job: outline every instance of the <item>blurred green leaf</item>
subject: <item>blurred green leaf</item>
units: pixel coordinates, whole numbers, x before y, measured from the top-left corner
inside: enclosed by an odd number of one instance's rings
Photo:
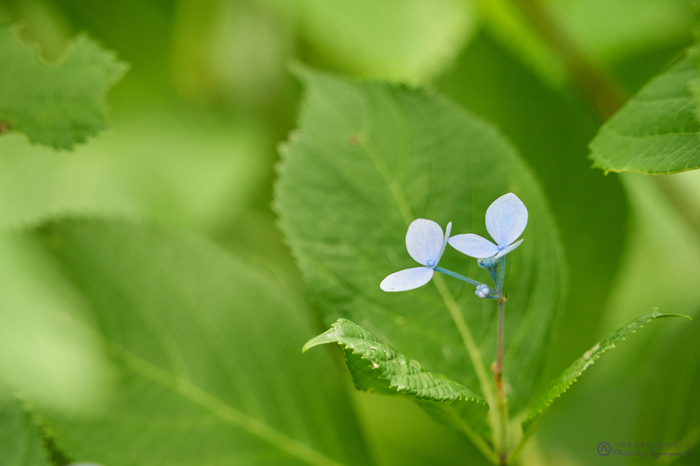
[[[173,20],[178,2],[170,0],[121,0],[117,2],[106,0],[94,0],[87,2],[80,0],[43,0],[39,2],[48,5],[56,21],[70,33],[85,31],[109,48],[118,51],[120,57],[132,65],[132,69],[114,93],[122,95],[128,92],[131,103],[135,101],[141,104],[157,97],[172,95],[173,89],[172,62]],[[22,22],[32,13],[24,11],[23,5],[30,2],[19,1]]]
[[[454,221],[453,233],[473,232],[485,235],[484,216],[487,206],[506,191],[516,192],[529,208],[530,218],[523,245],[509,259],[508,297],[505,343],[505,382],[513,387],[510,405],[516,410],[528,399],[542,363],[563,280],[558,236],[534,178],[500,134],[481,120],[440,97],[421,91],[381,84],[362,84],[308,71],[300,72],[308,90],[301,114],[300,130],[294,132],[284,150],[275,202],[283,230],[329,325],[340,317],[351,319],[369,331],[391,340],[399,351],[412,353],[429,371],[441,373],[487,398],[491,379],[485,368],[496,357],[495,304],[474,298],[474,288],[452,279],[447,286],[441,275],[434,278],[433,284],[405,293],[383,293],[378,285],[386,275],[414,264],[404,249],[406,228],[415,217],[432,218],[442,225]],[[440,265],[486,282],[489,274],[463,255],[448,250]],[[475,346],[468,352],[454,321],[455,316],[465,319]]]
[[[488,409],[486,401],[460,384],[444,376],[427,371],[418,361],[410,360],[387,343],[361,327],[346,319],[339,319],[324,333],[308,341],[303,348],[303,352],[315,346],[331,343],[338,343],[344,350],[345,361],[357,389],[388,395],[402,394],[414,399],[425,409],[439,420],[460,430],[476,443],[486,456],[495,457],[489,446],[480,438],[481,434],[487,432],[486,416]]]
[[[654,78],[617,113],[602,126],[590,145],[591,152],[590,157],[594,162],[594,167],[616,172],[629,171],[650,174],[663,174],[680,172],[700,167],[700,123],[695,115],[695,105],[689,84],[698,78],[698,72],[694,65],[692,58],[688,56],[674,65],[669,70]],[[698,53],[692,50],[689,54]]]
[[[40,62],[39,57],[28,48],[14,39],[11,27],[1,27],[0,32],[0,60],[3,64],[3,73],[0,82],[0,119],[13,129],[27,134],[32,142],[48,145],[58,149],[68,149],[105,129],[105,115],[104,94],[126,73],[127,65],[117,60],[112,52],[105,50],[86,37],[80,35],[75,39],[66,56],[60,63],[49,65]]]
[[[49,455],[45,447],[43,438],[37,426],[32,420],[30,415],[23,410],[20,401],[13,399],[0,397],[0,464],[10,466],[51,466]]]
[[[479,13],[483,23],[483,29],[522,62],[534,71],[537,75],[550,84],[560,86],[567,80],[566,70],[563,64],[516,2],[509,0],[479,0]]]
[[[236,220],[237,215],[249,205],[268,174],[270,161],[266,157],[266,135],[259,125],[218,117],[209,112],[192,112],[173,106],[152,106],[146,110],[122,112],[115,116],[112,130],[69,153],[57,157],[50,149],[32,145],[16,134],[0,138],[0,228],[33,225],[44,219],[67,214],[98,214],[140,219],[209,233],[216,232]]]
[[[642,395],[641,406],[637,416],[638,427],[635,438],[654,439],[659,442],[678,443],[682,449],[686,448],[695,450],[700,442],[700,403],[695,388],[700,385],[700,329],[695,321],[693,324],[675,328],[673,333],[664,331],[664,345],[655,356],[646,360],[654,370],[648,374],[640,391]],[[697,454],[677,458],[674,464],[690,465],[697,463]]]
[[[474,29],[475,15],[471,0],[435,0],[428,2],[420,0],[385,0],[380,2],[371,0],[297,0],[295,9],[284,5],[285,10],[295,15],[299,27],[298,32],[318,54],[338,68],[358,76],[415,83],[422,82],[435,75],[455,57]],[[262,0],[279,7],[280,1]]]
[[[692,0],[667,0],[660,2],[652,0],[560,0],[547,3],[556,19],[580,46],[595,58],[608,63],[667,46],[687,44],[692,28]]]
[[[655,310],[641,315],[620,328],[598,343],[577,360],[556,379],[551,382],[550,386],[545,393],[533,406],[528,416],[522,423],[524,440],[528,438],[533,432],[541,418],[552,402],[561,396],[577,379],[583,372],[599,358],[602,353],[611,348],[615,347],[615,343],[622,341],[627,336],[642,327],[647,323],[657,318],[666,317],[687,317],[674,314],[662,314]]]
[[[68,281],[60,275],[55,263],[37,243],[15,233],[1,233],[0,238],[0,385],[5,384],[29,398],[34,404],[60,411],[83,415],[99,408],[104,401],[112,382],[109,365],[99,351],[100,346],[85,327],[83,320],[85,308]]]
[[[501,0],[480,0],[479,12],[484,24],[484,29],[547,83],[556,87],[565,87],[567,80],[567,72],[561,59],[544,39],[542,29],[549,29],[549,33],[562,34],[599,66],[613,68],[616,80],[623,80],[626,85],[634,85],[641,72],[661,66],[668,60],[667,53],[689,44],[692,21],[691,0],[669,0],[662,2],[655,0],[617,0],[612,2],[604,0],[517,1]],[[523,11],[523,5],[541,4],[540,22],[539,29]]]
[[[94,330],[112,356],[120,379],[111,404],[87,419],[43,411],[49,426],[56,435],[56,446],[72,459],[87,458],[109,465],[216,464],[369,464],[369,460],[340,380],[327,354],[301,355],[298,348],[312,335],[308,322],[308,309],[297,297],[214,247],[194,239],[170,235],[142,227],[96,221],[64,221],[47,225],[38,231],[49,250],[56,256],[93,310]]]

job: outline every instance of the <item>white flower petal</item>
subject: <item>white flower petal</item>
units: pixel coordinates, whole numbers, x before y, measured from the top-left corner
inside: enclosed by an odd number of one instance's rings
[[[436,262],[432,265],[437,265],[437,264],[444,253],[445,250],[449,239],[452,227],[452,222],[449,222],[446,227],[443,241],[441,250]]]
[[[497,259],[507,254],[519,246],[523,241],[523,239],[520,240],[512,244],[506,248],[500,251],[494,258]]]
[[[522,233],[527,225],[528,217],[528,212],[522,201],[514,193],[508,193],[495,200],[489,207],[486,213],[485,220],[487,231],[500,247],[506,247],[516,240]]]
[[[380,287],[383,291],[390,292],[396,292],[414,289],[424,285],[430,281],[434,273],[433,269],[429,267],[416,267],[399,271],[388,276],[381,282]]]
[[[419,263],[426,266],[432,261],[431,266],[436,264],[440,257],[444,239],[442,228],[436,222],[425,219],[415,219],[409,226],[406,238],[406,247],[411,257]]]
[[[497,246],[488,240],[478,235],[469,233],[471,234],[462,234],[454,236],[449,239],[449,244],[458,251],[469,256],[480,259],[495,256],[499,251],[498,246]]]

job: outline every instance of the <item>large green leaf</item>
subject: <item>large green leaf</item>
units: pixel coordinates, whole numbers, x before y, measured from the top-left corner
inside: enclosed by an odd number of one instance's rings
[[[307,342],[303,348],[303,352],[315,346],[331,343],[337,343],[343,347],[346,364],[352,376],[355,386],[359,390],[391,395],[400,394],[414,399],[425,409],[440,421],[453,426],[470,437],[487,456],[492,456],[489,447],[484,443],[480,443],[478,435],[486,431],[486,416],[488,408],[485,400],[458,383],[442,375],[429,372],[418,361],[410,360],[387,343],[361,327],[346,319],[339,319],[329,330]]]
[[[206,243],[131,225],[86,221],[67,221],[46,225],[38,233],[92,308],[93,330],[113,359],[118,380],[112,401],[87,419],[42,411],[56,437],[56,446],[70,458],[115,465],[313,464],[317,465],[366,464],[370,463],[337,372],[326,353],[302,356],[298,349],[311,335],[308,308],[296,296]]]
[[[104,402],[104,395],[111,385],[112,381],[108,363],[99,351],[100,346],[81,322],[80,316],[84,314],[84,305],[71,288],[70,283],[56,271],[52,258],[43,251],[41,245],[19,234],[2,232],[0,236],[0,385],[6,385],[30,398],[34,404],[64,412],[81,413],[91,412]]]
[[[523,436],[526,440],[533,432],[544,413],[555,399],[561,396],[578,378],[581,374],[601,356],[608,349],[615,347],[615,344],[625,339],[625,337],[642,327],[647,323],[657,318],[668,317],[686,317],[673,314],[662,314],[655,310],[641,315],[626,324],[595,345],[562,373],[557,379],[553,380],[549,387],[544,394],[533,406],[528,417],[522,422]]]
[[[28,413],[23,410],[20,402],[4,394],[0,394],[0,464],[11,466],[50,466],[49,454],[44,444],[44,440],[39,429]]]
[[[695,114],[696,104],[693,99],[690,84],[699,78],[691,56],[687,56],[660,75],[654,78],[616,114],[602,126],[590,145],[591,155],[595,167],[614,172],[628,171],[649,174],[663,174],[680,172],[700,167],[700,124]],[[692,49],[688,55],[696,54],[698,49]]]
[[[113,53],[105,50],[85,36],[75,38],[66,56],[60,63],[53,65],[44,64],[30,49],[18,43],[9,27],[0,27],[0,61],[3,65],[3,72],[0,81],[0,121],[13,129],[27,134],[31,141],[64,149],[69,148],[104,129],[106,109],[103,101],[105,92],[116,83],[126,71],[126,65],[116,59]]]
[[[269,4],[295,18],[299,26],[298,33],[324,61],[330,62],[338,68],[359,76],[395,80],[406,82],[422,82],[435,75],[455,57],[474,29],[476,16],[471,0],[435,0],[428,2],[420,0],[331,0],[257,0]]]
[[[403,293],[382,293],[378,284],[389,273],[416,265],[405,252],[404,239],[409,222],[418,217],[434,219],[443,226],[453,220],[453,233],[473,232],[485,235],[484,213],[491,202],[509,190],[517,193],[529,208],[530,218],[523,245],[508,257],[505,375],[512,409],[518,409],[531,395],[532,386],[542,363],[561,288],[562,272],[558,238],[546,205],[530,172],[504,139],[490,125],[444,99],[421,90],[410,90],[383,84],[361,84],[308,71],[301,72],[308,91],[299,126],[284,149],[275,201],[283,229],[328,324],[343,316],[374,333],[384,336],[401,352],[410,353],[430,371],[441,373],[489,399],[492,379],[486,367],[496,358],[495,302],[476,299],[473,286],[436,276],[429,286]],[[485,282],[489,275],[473,261],[452,250],[447,250],[440,265]],[[460,334],[453,319],[467,323]]]

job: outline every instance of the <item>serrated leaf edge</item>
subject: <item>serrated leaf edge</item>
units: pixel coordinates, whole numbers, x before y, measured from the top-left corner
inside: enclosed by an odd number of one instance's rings
[[[349,320],[340,318],[331,326],[327,331],[308,341],[302,348],[302,352],[305,352],[312,347],[329,343],[336,343],[345,350],[351,350],[353,354],[358,356],[369,363],[369,367],[374,371],[378,369],[379,365],[369,357],[367,357],[365,352],[358,351],[356,347],[341,341],[331,335],[337,335],[339,331],[343,334],[338,325],[345,323],[349,323],[362,329],[374,338],[377,342],[390,348],[399,355],[406,356],[396,350],[387,342],[378,338],[362,327]],[[452,399],[438,399],[414,393],[412,389],[395,384],[381,371],[377,378],[388,382],[390,388],[395,389],[398,394],[407,395],[420,400],[428,400],[440,403],[444,402],[449,403],[460,401],[469,401],[478,403],[488,406],[485,400],[477,396],[461,395]],[[471,393],[471,391],[457,382],[443,375],[430,372],[418,361],[406,358],[409,364],[414,363],[418,364],[424,371],[437,379],[442,379],[450,382],[462,388],[467,392]]]

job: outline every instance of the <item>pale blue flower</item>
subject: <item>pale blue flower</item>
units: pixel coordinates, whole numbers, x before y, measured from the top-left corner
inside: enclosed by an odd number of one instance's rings
[[[523,240],[516,241],[523,232],[527,224],[528,218],[528,211],[520,199],[514,193],[508,193],[495,200],[486,211],[485,220],[487,231],[496,242],[496,244],[476,234],[464,234],[456,235],[449,239],[449,244],[459,251],[469,256],[480,259],[492,257],[498,259],[518,247]]]
[[[404,291],[417,288],[426,284],[431,280],[440,259],[444,252],[451,230],[451,223],[448,223],[444,236],[442,229],[436,222],[425,219],[416,219],[409,226],[406,236],[406,245],[409,255],[422,266],[399,271],[388,276],[381,282],[380,287],[383,291],[392,292]]]

